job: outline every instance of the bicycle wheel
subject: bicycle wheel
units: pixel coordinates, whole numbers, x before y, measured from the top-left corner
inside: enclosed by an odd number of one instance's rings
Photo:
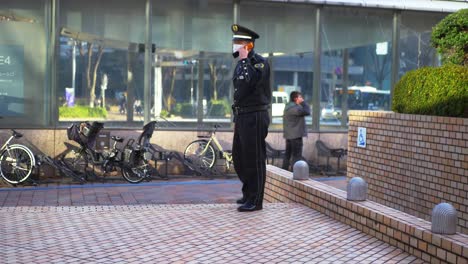
[[[131,183],[139,183],[145,179],[150,176],[149,175],[150,169],[148,161],[142,156],[144,155],[137,155],[134,159],[133,165],[123,164],[121,167],[122,174],[125,180]]]
[[[88,160],[86,155],[86,151],[84,151],[72,149],[73,150],[68,151],[61,159],[66,168],[67,168],[80,177],[80,180],[84,180],[87,179],[88,173]]]
[[[196,140],[189,144],[186,148],[184,152],[184,159],[189,163],[204,169],[211,168],[214,166],[216,158],[215,152],[214,148],[210,145],[207,146],[208,141],[202,140]]]
[[[2,177],[8,182],[12,184],[17,184],[22,182],[26,180],[30,175],[33,169],[35,162],[33,155],[31,151],[25,147],[21,145],[12,145],[2,152],[0,156],[0,172]]]

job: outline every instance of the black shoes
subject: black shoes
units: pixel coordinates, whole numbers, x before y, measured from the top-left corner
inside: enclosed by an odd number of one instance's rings
[[[236,203],[239,204],[245,204],[247,201],[247,199],[243,197],[240,199],[236,200]]]
[[[260,210],[262,210],[262,205],[256,205],[252,203],[248,202],[238,207],[238,211],[241,212],[250,212]]]

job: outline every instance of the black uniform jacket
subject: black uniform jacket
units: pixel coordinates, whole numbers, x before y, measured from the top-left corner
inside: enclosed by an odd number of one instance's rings
[[[251,50],[249,53],[247,58],[239,60],[234,71],[233,79],[234,89],[234,102],[233,107],[241,107],[261,106],[263,105],[268,106],[271,102],[271,98],[272,94],[270,86],[270,70],[269,65],[266,59]]]

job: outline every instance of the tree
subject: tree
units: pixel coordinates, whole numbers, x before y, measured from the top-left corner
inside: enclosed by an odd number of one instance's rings
[[[97,76],[97,72],[102,56],[104,48],[101,44],[98,47],[98,51],[97,58],[93,64],[93,52],[95,44],[87,42],[87,58],[86,75],[86,79],[87,89],[89,93],[89,100],[90,98],[89,105],[90,107],[94,107],[95,97],[95,91]],[[80,50],[80,54],[83,58],[85,55],[85,48],[83,42],[79,42]],[[90,75],[92,70],[92,76]]]
[[[451,63],[466,66],[468,66],[468,9],[463,9],[449,15],[439,22],[433,29],[431,39],[431,43],[442,56],[443,63]]]

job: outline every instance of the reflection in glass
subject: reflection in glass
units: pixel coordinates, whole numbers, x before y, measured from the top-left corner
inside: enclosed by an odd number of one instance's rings
[[[58,56],[59,64],[59,73],[57,93],[59,101],[59,121],[90,120],[131,121],[143,121],[143,107],[146,102],[143,97],[144,69],[144,1],[136,1],[130,2],[122,0],[112,1],[112,4],[92,0],[79,1],[63,0],[60,6],[60,32],[59,43],[60,47]]]
[[[45,0],[39,0],[13,1],[7,0],[1,2],[0,12],[0,114],[3,118],[1,124],[6,125],[13,123],[17,126],[44,126],[48,121],[48,106],[46,102],[50,93],[46,84],[47,48],[45,17]]]
[[[331,129],[347,124],[347,114],[345,118],[341,109],[358,110],[389,110],[390,90],[392,38],[392,15],[391,11],[366,10],[351,8],[343,8],[325,7],[324,11],[322,39],[322,52],[321,109],[321,126]]]
[[[430,41],[432,29],[438,22],[444,18],[446,14],[438,13],[427,13],[404,11],[401,16],[400,37],[400,63],[399,78],[406,72],[426,66],[438,66],[440,62],[435,49],[431,45]]]
[[[269,60],[271,71],[272,101],[272,121],[269,129],[282,129],[283,120],[282,119],[284,107],[289,101],[289,96],[292,91],[300,91],[303,95],[306,102],[311,105],[312,103],[313,79],[313,56],[314,46],[315,8],[311,5],[297,5],[273,3],[241,1],[240,24],[252,29],[261,36],[256,42],[256,52]],[[311,116],[306,116],[306,123],[310,126],[312,121]]]

